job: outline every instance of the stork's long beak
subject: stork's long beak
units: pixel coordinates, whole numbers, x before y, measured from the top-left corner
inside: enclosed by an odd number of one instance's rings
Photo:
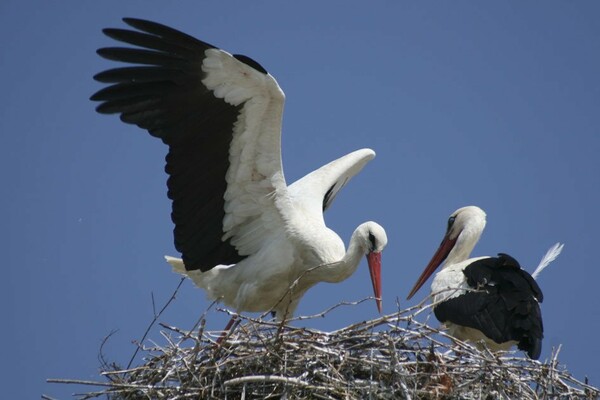
[[[372,283],[377,306],[379,313],[383,312],[382,311],[381,284],[381,252],[371,252],[367,254],[367,259]]]
[[[458,237],[450,240],[446,234],[443,240],[439,247],[426,267],[413,288],[409,294],[407,300],[411,299],[416,292],[420,289],[427,280],[446,258],[454,246]]]

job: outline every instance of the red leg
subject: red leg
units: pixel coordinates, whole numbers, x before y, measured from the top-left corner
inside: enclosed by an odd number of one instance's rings
[[[233,316],[228,323],[224,329],[223,332],[216,342],[217,344],[221,344],[221,343],[227,335],[234,324],[236,322],[237,318],[236,316]]]

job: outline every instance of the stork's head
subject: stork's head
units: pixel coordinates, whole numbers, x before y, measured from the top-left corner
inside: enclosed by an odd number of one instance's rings
[[[382,312],[381,283],[381,254],[388,241],[385,229],[375,222],[370,221],[360,225],[357,229],[358,236],[364,249],[366,255],[378,311]]]
[[[460,208],[450,215],[445,235],[439,247],[414,286],[406,299],[410,299],[416,293],[439,266],[446,260],[450,260],[447,265],[462,261],[468,258],[485,227],[486,221],[486,215],[484,211],[476,206],[468,206]]]

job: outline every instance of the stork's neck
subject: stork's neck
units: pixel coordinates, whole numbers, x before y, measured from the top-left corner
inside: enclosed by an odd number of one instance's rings
[[[461,232],[458,237],[455,245],[448,255],[445,262],[444,267],[445,268],[451,265],[467,260],[470,256],[482,233],[484,224],[481,226],[466,226]]]
[[[343,258],[339,261],[324,265],[322,268],[317,268],[317,270],[321,270],[319,273],[321,280],[332,283],[340,282],[350,277],[356,270],[360,262],[362,257],[366,255],[368,246],[368,245],[357,228],[354,232],[352,236],[347,250]]]

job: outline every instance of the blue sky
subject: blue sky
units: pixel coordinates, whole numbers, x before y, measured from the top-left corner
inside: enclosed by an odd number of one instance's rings
[[[600,4],[592,1],[504,2],[196,2],[102,1],[33,2],[5,0],[0,3],[0,164],[4,192],[0,199],[3,215],[0,250],[5,255],[0,290],[3,325],[2,332],[7,398],[35,398],[44,393],[63,399],[84,388],[45,384],[45,378],[97,378],[99,344],[108,333],[118,330],[105,347],[107,359],[126,364],[152,315],[151,293],[160,306],[180,282],[163,261],[163,254],[175,254],[163,168],[166,147],[142,131],[96,112],[88,97],[100,87],[91,76],[111,65],[94,54],[96,49],[112,43],[100,33],[103,27],[124,27],[119,18],[127,16],[152,19],[177,28],[227,50],[252,56],[277,78],[287,96],[284,120],[283,153],[286,177],[289,183],[332,159],[361,147],[371,147],[379,154],[338,196],[325,218],[346,242],[356,226],[366,220],[375,220],[386,228],[390,242],[383,256],[384,312],[393,313],[397,297],[403,307],[415,304],[427,294],[429,283],[409,302],[403,300],[441,240],[448,215],[459,207],[475,203],[488,213],[488,225],[473,255],[511,254],[531,271],[549,246],[558,241],[566,243],[562,256],[539,278],[546,299],[542,305],[545,328],[543,359],[548,357],[553,347],[562,346],[560,359],[577,378],[589,376],[592,384],[600,385],[597,288],[600,277],[597,260],[600,193]],[[297,312],[311,314],[342,300],[359,300],[372,294],[365,262],[351,279],[336,285],[321,284],[307,293]],[[189,329],[210,302],[188,281],[161,321]],[[376,316],[375,304],[367,303],[306,324],[322,329],[332,329]],[[208,327],[220,330],[226,317],[211,314]],[[150,338],[161,340],[156,330]]]

